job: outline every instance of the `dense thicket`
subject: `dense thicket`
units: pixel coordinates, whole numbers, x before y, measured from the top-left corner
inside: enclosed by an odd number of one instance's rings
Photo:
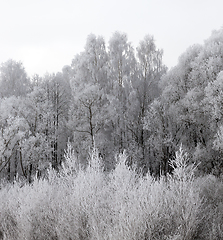
[[[149,171],[155,174],[166,173],[171,170],[168,160],[174,156],[181,143],[190,153],[191,161],[200,162],[199,169],[205,173],[221,174],[223,130],[222,99],[223,83],[223,29],[213,32],[210,38],[205,41],[203,45],[194,45],[189,48],[180,56],[178,64],[168,71],[162,62],[163,51],[157,48],[153,37],[148,35],[141,41],[135,50],[128,40],[126,34],[115,32],[106,45],[102,36],[88,35],[84,51],[74,57],[70,66],[64,66],[63,71],[56,74],[48,74],[43,77],[36,75],[29,79],[21,62],[10,60],[2,64],[0,70],[0,175],[11,180],[22,175],[30,181],[33,175],[41,175],[50,166],[58,170],[64,159],[64,150],[69,140],[79,162],[86,166],[89,150],[96,146],[103,161],[106,171],[115,167],[114,156],[126,150],[128,157],[128,164],[135,164],[145,172]]]
[[[196,165],[188,165],[188,155],[181,149],[176,153],[176,159],[169,161],[173,168],[173,174],[156,179],[149,174],[143,175],[126,165],[126,155],[122,154],[116,158],[116,166],[111,172],[105,172],[97,151],[93,151],[85,169],[79,167],[75,154],[69,145],[66,158],[59,173],[51,168],[48,172],[48,178],[42,179],[35,178],[31,184],[25,184],[19,180],[13,184],[0,184],[0,239],[14,240],[18,239],[33,240],[91,240],[95,239],[106,240],[115,240],[119,239],[128,240],[195,240],[218,240],[223,238],[223,206],[223,183],[217,178],[210,175],[203,177],[195,178]]]

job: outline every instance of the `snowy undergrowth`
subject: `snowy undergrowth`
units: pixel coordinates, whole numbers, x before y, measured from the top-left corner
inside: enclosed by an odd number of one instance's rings
[[[194,174],[196,166],[188,164],[188,158],[181,148],[176,155],[176,159],[169,161],[173,168],[173,174],[156,180],[150,175],[142,176],[133,169],[127,166],[125,153],[117,158],[117,164],[115,169],[109,173],[104,172],[102,162],[96,150],[92,152],[88,167],[83,169],[75,159],[72,149],[68,149],[66,153],[66,160],[59,174],[51,169],[47,180],[41,180],[35,179],[32,184],[21,187],[20,183],[6,185],[0,191],[0,232],[4,233],[5,239],[50,240],[96,239],[101,240],[133,240],[178,239],[182,240],[199,239],[219,239],[221,233],[220,224],[222,215],[216,211],[222,209],[222,199],[217,199],[217,193],[212,191],[217,180],[208,178],[195,179]],[[218,180],[218,195],[223,189],[223,185]],[[207,217],[210,210],[212,215]]]

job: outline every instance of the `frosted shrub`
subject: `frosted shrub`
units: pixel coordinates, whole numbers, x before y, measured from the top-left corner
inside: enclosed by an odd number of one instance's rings
[[[170,159],[169,161],[170,165],[173,169],[173,175],[176,180],[182,183],[185,182],[193,182],[195,173],[196,168],[197,170],[197,165],[193,164],[189,165],[189,161],[188,154],[185,152],[184,151],[182,145],[181,145],[179,149],[180,150],[176,152],[176,156],[174,159]]]
[[[104,171],[102,162],[96,149],[92,149],[89,165],[85,168],[78,167],[72,148],[68,148],[65,154],[66,160],[62,167],[61,172],[55,172],[52,168],[48,172],[48,178],[43,180],[37,179],[30,185],[24,185],[21,189],[19,184],[7,185],[0,190],[0,230],[7,240],[16,239],[32,240],[36,239],[53,240],[118,240],[168,240],[217,239],[221,238],[222,225],[222,198],[221,200],[223,185],[214,178],[205,181],[194,178],[194,174],[196,169],[196,165],[188,165],[188,155],[180,148],[176,155],[176,159],[169,161],[173,168],[173,174],[156,180],[150,175],[141,175],[132,167],[127,166],[125,153],[117,157],[117,163],[115,169],[109,173]],[[217,183],[218,190],[213,190]],[[211,212],[211,217],[204,217]]]
[[[200,199],[199,192],[196,188],[194,182],[194,176],[196,168],[196,164],[189,165],[189,161],[187,153],[183,152],[182,145],[179,150],[176,154],[176,159],[170,160],[170,164],[173,169],[173,176],[169,177],[168,189],[169,198],[171,202],[172,211],[175,212],[174,218],[178,226],[178,233],[179,239],[186,239],[184,240],[194,239],[194,234],[196,234],[196,229],[200,222],[198,218],[199,216],[200,210],[202,206],[202,199]]]
[[[110,239],[136,239],[136,237],[138,225],[137,222],[142,220],[140,216],[141,212],[136,210],[138,203],[138,197],[136,193],[136,187],[139,183],[138,182],[139,178],[136,174],[135,171],[130,169],[126,164],[126,160],[127,156],[124,153],[117,158],[117,163],[116,167],[109,175],[109,182],[108,189],[109,187],[110,200],[109,205],[111,209],[112,215],[112,224],[110,228]]]
[[[6,239],[11,240],[16,239],[20,234],[21,228],[20,228],[17,215],[16,216],[17,207],[19,207],[19,202],[17,198],[17,188],[16,186],[12,187],[13,186],[6,185],[4,189],[1,189],[0,196],[1,201],[0,202],[0,230],[4,235]]]
[[[78,236],[73,239],[92,239],[92,236],[97,236],[98,240],[102,237],[104,232],[106,228],[107,215],[108,209],[108,203],[106,199],[108,195],[106,186],[107,182],[102,163],[98,153],[97,149],[93,149],[88,160],[89,164],[86,168],[79,167],[78,170],[72,171],[74,174],[62,175],[60,183],[64,185],[63,189],[70,189],[67,192],[67,196],[71,201],[68,207],[75,216],[76,226],[77,227],[73,228]],[[70,161],[67,157],[67,161],[65,167],[68,169],[73,169],[69,167],[69,163],[73,165],[74,161]],[[64,219],[66,219],[66,217],[63,213]],[[74,158],[72,155],[72,160]]]
[[[223,184],[222,179],[220,179],[212,175],[209,175],[204,177],[196,179],[196,185],[199,186],[200,192],[200,198],[203,199],[203,205],[201,214],[202,222],[199,227],[199,233],[200,239],[208,240],[212,240],[223,239],[223,234],[222,236],[223,230]]]
[[[82,213],[82,221],[85,220],[85,227],[88,232],[88,236],[92,237],[88,239],[102,239],[106,238],[106,230],[108,226],[108,222],[110,221],[110,212],[109,205],[110,203],[109,198],[109,194],[107,186],[108,182],[107,176],[104,172],[104,167],[98,153],[97,149],[94,148],[91,153],[90,159],[89,160],[89,164],[85,172],[78,176],[77,180],[80,184],[81,188],[76,189],[80,196],[79,201]]]
[[[69,141],[68,141],[67,145],[67,149],[65,149],[64,158],[65,156],[65,162],[62,163],[61,175],[62,174],[66,175],[64,176],[71,175],[79,173],[78,172],[81,168],[81,166],[77,159],[77,157],[75,155],[74,150],[73,150],[71,145]]]
[[[91,171],[92,170],[95,172],[103,172],[103,166],[101,158],[99,157],[99,153],[97,149],[95,148],[93,148],[91,152],[89,160],[88,169],[89,170]]]

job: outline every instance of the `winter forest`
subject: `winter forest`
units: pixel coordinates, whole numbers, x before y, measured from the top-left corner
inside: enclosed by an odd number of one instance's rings
[[[223,29],[213,31],[210,37],[201,45],[195,44],[182,53],[176,66],[168,70],[162,61],[163,50],[156,48],[154,36],[148,35],[134,48],[125,33],[115,32],[107,43],[102,36],[90,34],[87,38],[84,50],[73,58],[71,64],[63,67],[62,72],[28,77],[22,62],[10,60],[1,64],[0,69],[0,177],[1,181],[0,196],[0,239],[100,239],[145,239],[186,239],[223,239],[223,185],[222,181],[223,161]]]

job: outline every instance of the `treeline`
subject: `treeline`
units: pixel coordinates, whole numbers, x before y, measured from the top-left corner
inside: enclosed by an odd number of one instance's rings
[[[70,66],[64,66],[63,71],[56,74],[48,74],[43,77],[36,75],[29,79],[21,62],[10,60],[2,64],[0,68],[0,161],[0,175],[10,180],[22,176],[30,180],[34,174],[41,175],[50,165],[55,169],[59,169],[64,159],[64,151],[69,141],[80,164],[86,165],[88,157],[89,150],[96,146],[106,171],[115,167],[114,155],[127,151],[129,165],[133,164],[147,172],[157,175],[161,173],[165,174],[171,170],[168,161],[173,156],[181,143],[190,153],[191,162],[201,162],[199,168],[202,173],[210,173],[221,174],[223,127],[222,128],[223,77],[223,29],[213,32],[210,38],[205,41],[203,45],[195,45],[189,48],[179,59],[178,65],[168,71],[162,62],[163,51],[157,48],[153,37],[148,35],[141,41],[135,50],[129,41],[126,34],[117,32],[112,35],[107,45],[102,36],[89,35],[83,52],[75,56]]]

